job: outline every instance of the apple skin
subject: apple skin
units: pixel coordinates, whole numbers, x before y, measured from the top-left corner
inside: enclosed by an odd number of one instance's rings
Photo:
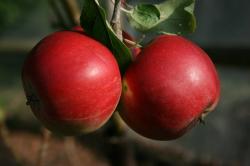
[[[52,34],[40,41],[33,49],[25,61],[22,73],[23,86],[30,106],[36,117],[50,130],[63,135],[71,135],[91,132],[102,126],[110,117],[116,108],[120,98],[122,88],[121,81],[121,77],[118,65],[112,53],[104,46],[100,43],[82,33],[70,31],[60,31]]]
[[[161,35],[150,44],[142,50],[135,62],[128,68],[123,78],[123,91],[121,99],[121,108],[119,113],[125,122],[136,132],[148,138],[160,140],[168,140],[175,139],[181,136],[190,129],[206,114],[214,109],[218,102],[220,94],[220,84],[216,70],[212,62],[206,53],[195,44],[179,36],[173,35]]]

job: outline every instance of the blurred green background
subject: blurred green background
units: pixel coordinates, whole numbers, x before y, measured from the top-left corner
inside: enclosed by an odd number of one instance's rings
[[[131,139],[142,140],[148,144],[167,149],[172,147],[184,149],[186,155],[189,155],[189,159],[198,158],[202,161],[197,165],[250,165],[250,58],[250,1],[244,0],[235,1],[231,0],[223,0],[219,1],[211,0],[199,0],[195,11],[197,18],[198,25],[196,33],[187,36],[192,40],[201,45],[209,54],[215,63],[218,70],[221,82],[221,99],[216,110],[207,117],[205,125],[199,125],[190,132],[178,140],[166,142],[159,142],[146,139],[141,137],[129,129],[129,136]],[[25,98],[22,88],[20,75],[23,62],[29,51],[40,39],[59,28],[55,14],[47,1],[37,0],[17,0],[13,1],[7,0],[1,0],[0,3],[0,117],[2,113],[6,114],[6,123],[11,132],[18,130],[37,131],[40,127],[40,123],[34,118],[29,109],[25,104]],[[174,158],[175,162],[167,156],[159,156],[159,152],[149,151],[149,152],[137,150],[134,157],[138,160],[139,165],[181,165],[178,160],[185,160],[182,158]],[[0,165],[2,165],[1,154],[0,149]],[[133,1],[134,4],[139,1]]]

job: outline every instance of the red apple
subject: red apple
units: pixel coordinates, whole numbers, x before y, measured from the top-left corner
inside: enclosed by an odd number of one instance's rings
[[[220,93],[220,88],[218,76],[215,67],[206,53],[196,45],[180,36],[172,35],[161,35],[145,48],[142,51],[134,63],[129,67],[124,76],[123,81],[123,92],[121,102],[121,108],[120,113],[125,122],[135,131],[144,136],[149,138],[161,140],[168,140],[177,138],[184,134],[188,129],[192,128],[201,117],[214,109],[218,101]]]
[[[112,53],[104,46],[100,43],[83,34],[71,31],[60,31],[52,34],[40,41],[31,52],[27,58],[23,67],[22,77],[24,89],[30,106],[36,117],[49,129],[58,133],[69,135],[94,131],[100,127],[108,120],[115,109],[120,98],[122,85],[121,84],[121,78],[118,65]]]

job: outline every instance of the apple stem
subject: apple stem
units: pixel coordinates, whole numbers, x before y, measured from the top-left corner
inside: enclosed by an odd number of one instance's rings
[[[121,0],[115,0],[113,14],[111,20],[111,22],[110,22],[113,29],[117,35],[117,36],[122,42],[123,38],[122,35],[121,20]]]
[[[130,10],[126,9],[122,6],[121,7],[121,11],[125,12],[124,13],[130,14],[133,12]],[[126,3],[121,5],[123,5],[124,5],[129,8],[131,9],[134,8]],[[111,0],[112,3],[115,4],[115,0]]]
[[[51,6],[52,10],[54,13],[57,19],[57,25],[65,29],[71,28],[71,27],[76,25],[80,25],[80,19],[79,21],[80,15],[80,10],[78,6],[78,4],[76,0],[64,0],[60,1],[54,0],[49,0],[49,5]],[[64,9],[62,12],[61,7],[65,8]],[[70,21],[70,25],[68,25],[69,23]],[[65,15],[64,13],[65,10]]]
[[[139,43],[126,39],[124,39],[124,43],[125,42],[128,44],[132,45],[132,49],[134,47],[142,47]]]
[[[77,1],[75,0],[62,0],[63,7],[64,7],[70,20],[73,25],[80,25],[80,19],[79,21],[80,15],[80,9],[78,7]]]
[[[200,124],[205,125],[206,123],[204,119],[205,118],[201,116],[198,120]]]
[[[65,29],[69,28],[67,27],[67,23],[65,23],[65,21],[61,12],[60,11],[60,10],[56,2],[59,2],[54,0],[49,0],[49,4],[52,9],[53,13],[54,13],[57,19],[55,23],[57,27],[58,26],[59,26]]]
[[[51,138],[51,132],[44,128],[42,130],[42,138],[43,136],[42,140],[43,138],[41,145],[39,153],[37,166],[42,166],[46,165],[45,158],[46,158],[49,145],[49,142]]]

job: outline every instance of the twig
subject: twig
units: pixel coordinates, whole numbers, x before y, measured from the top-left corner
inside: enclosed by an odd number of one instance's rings
[[[73,26],[74,25],[80,25],[80,19],[79,21],[80,15],[80,9],[78,7],[77,1],[75,0],[63,0],[61,1],[70,20]]]
[[[125,13],[132,13],[132,10],[131,10],[125,9],[122,5],[121,7],[121,11],[123,11]],[[115,4],[115,0],[111,0],[112,4],[114,5]],[[128,6],[130,9],[132,9],[132,7],[130,6]],[[125,5],[127,6],[127,4]]]
[[[113,13],[111,21],[111,25],[113,29],[117,35],[117,36],[122,42],[123,38],[122,35],[121,20],[121,0],[115,0]]]
[[[46,158],[49,145],[49,143],[51,136],[51,132],[44,128],[42,134],[43,134],[43,138],[41,146],[39,153],[39,154],[38,158],[37,163],[38,161],[37,166],[44,166],[46,165],[45,158]]]
[[[136,42],[126,39],[124,39],[124,42],[130,45],[132,45],[132,49],[134,47],[143,47],[141,45]]]
[[[114,8],[112,16],[111,22],[110,22],[113,29],[117,35],[120,40],[123,41],[122,31],[121,24],[121,14],[120,10],[121,6],[121,0],[115,0],[114,4]],[[121,120],[117,112],[115,112],[112,117],[112,121],[114,126],[116,136],[120,136],[124,134],[124,124],[122,124]]]
[[[60,27],[64,27],[62,28],[67,29],[67,23],[66,23],[64,18],[63,17],[62,13],[60,11],[58,4],[59,1],[55,0],[49,0],[49,3],[54,13],[57,18],[57,21]]]
[[[76,145],[75,138],[73,137],[65,137],[64,140],[65,152],[69,161],[72,166],[77,166],[80,162],[81,164],[81,161],[76,150],[78,149],[76,149]]]
[[[114,132],[111,138],[111,141],[113,153],[111,153],[111,157],[110,159],[113,165],[117,165],[119,162],[119,165],[134,165],[135,161],[133,157],[133,150],[131,147],[127,146],[127,142],[124,142],[125,134],[125,126],[121,120],[119,115],[118,112],[115,112],[112,117],[112,129],[114,129]],[[110,22],[112,27],[118,38],[122,41],[123,41],[122,31],[121,24],[121,0],[115,0],[113,14]]]

